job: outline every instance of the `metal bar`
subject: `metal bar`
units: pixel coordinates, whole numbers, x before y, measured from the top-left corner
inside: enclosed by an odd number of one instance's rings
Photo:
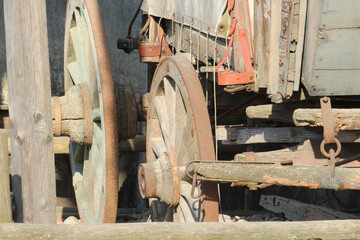
[[[199,175],[203,181],[208,178],[214,181],[214,179],[232,181],[263,183],[277,185],[307,187],[313,189],[333,189],[337,190],[350,189],[360,189],[360,169],[348,168],[335,168],[336,182],[331,186],[328,181],[331,171],[330,167],[318,166],[305,167],[295,166],[281,166],[274,164],[245,164],[241,162],[236,163],[235,161],[223,162],[213,163],[196,162],[192,163],[193,172]]]

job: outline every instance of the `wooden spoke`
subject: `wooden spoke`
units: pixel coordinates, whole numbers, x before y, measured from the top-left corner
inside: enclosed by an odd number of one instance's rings
[[[150,143],[152,150],[153,150],[157,157],[157,158],[161,156],[164,152],[166,152],[167,149],[166,148],[164,140],[161,138],[152,138],[150,139]]]
[[[67,69],[75,85],[81,83],[80,75],[79,70],[79,66],[77,62],[75,60],[74,62],[70,62],[67,66]]]
[[[168,116],[168,125],[169,129],[168,130],[169,138],[168,149],[174,149],[175,145],[176,124],[176,92],[175,88],[177,88],[177,87],[174,81],[166,77],[165,77],[163,81],[164,83],[165,97],[167,114]]]
[[[180,91],[178,87],[176,87],[176,107],[175,105],[176,113],[176,126],[175,133],[176,131],[175,140],[175,146],[177,147],[181,145],[182,145],[183,141],[184,131],[186,126],[188,126],[187,123],[187,114],[184,102]]]
[[[84,59],[83,53],[82,49],[83,47],[81,43],[81,35],[79,36],[78,28],[74,27],[69,30],[71,39],[73,44],[74,51],[76,59],[77,62],[81,64],[79,64],[80,72],[82,73],[84,72],[82,63]]]
[[[167,112],[166,97],[164,96],[156,96],[154,100],[154,102],[158,117],[160,125],[164,139],[166,145],[168,149],[171,149],[171,138],[169,129],[170,129],[169,125],[169,121]]]

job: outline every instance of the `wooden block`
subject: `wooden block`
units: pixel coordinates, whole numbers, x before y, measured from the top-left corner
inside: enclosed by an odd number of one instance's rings
[[[272,212],[277,213],[282,213],[288,219],[292,221],[303,221],[326,220],[353,219],[359,219],[360,217],[358,216],[327,208],[320,206],[310,204],[306,204],[295,200],[277,196],[271,195],[262,195],[260,201],[259,205]]]
[[[333,108],[332,110],[334,122],[334,125],[337,130],[360,130],[360,109],[339,109]],[[296,109],[293,114],[293,121],[296,126],[305,126],[316,127],[323,126],[323,123],[321,109]]]

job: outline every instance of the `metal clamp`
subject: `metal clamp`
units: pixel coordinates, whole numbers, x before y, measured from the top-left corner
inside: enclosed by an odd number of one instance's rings
[[[334,152],[335,157],[339,155],[341,151],[341,144],[338,139],[335,138],[334,122],[331,107],[331,102],[330,98],[326,97],[324,97],[320,99],[320,100],[323,124],[323,133],[324,139],[321,143],[320,148],[321,152],[325,157],[330,158],[331,156],[325,149],[325,144],[334,143],[337,145],[337,149],[335,153]]]

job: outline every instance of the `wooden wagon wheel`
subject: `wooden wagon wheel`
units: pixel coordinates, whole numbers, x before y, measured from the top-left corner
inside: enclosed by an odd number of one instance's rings
[[[151,209],[154,222],[160,220],[183,222],[201,221],[205,218],[216,222],[218,216],[217,193],[215,188],[215,197],[205,205],[206,200],[192,199],[191,194],[192,183],[185,173],[185,168],[190,161],[198,159],[211,160],[215,159],[213,139],[209,117],[202,88],[196,72],[190,62],[184,56],[173,56],[165,58],[161,61],[154,75],[150,95],[150,105],[147,122],[147,163],[140,166],[139,171],[139,184],[141,194],[145,197],[160,199],[166,206],[165,210],[158,200],[151,201]],[[214,189],[206,189],[213,192]]]
[[[93,130],[87,140],[92,144],[78,144],[70,141],[70,158],[73,175],[73,183],[80,216],[83,222],[92,223],[115,222],[117,210],[118,192],[118,144],[114,88],[111,66],[106,37],[101,15],[97,0],[69,0],[67,6],[64,53],[64,81],[65,91],[69,91],[74,86],[85,86],[88,91],[92,111],[85,112],[85,116],[92,112],[89,125],[85,121],[85,127]],[[84,105],[87,104],[83,93]]]

